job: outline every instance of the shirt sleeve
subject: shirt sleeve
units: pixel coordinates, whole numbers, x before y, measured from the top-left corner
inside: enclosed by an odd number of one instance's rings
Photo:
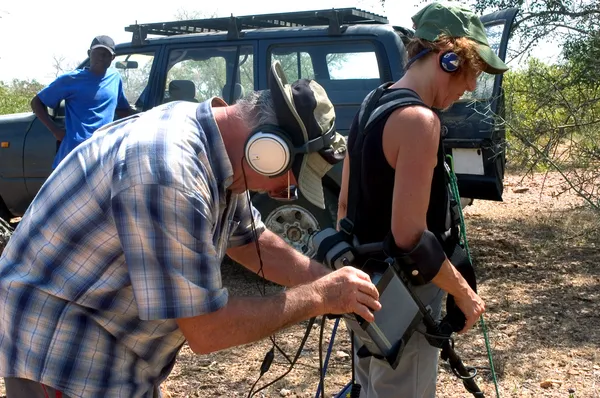
[[[131,107],[124,93],[122,80],[119,75],[118,95],[117,104],[117,109],[130,109]]]
[[[254,242],[260,235],[265,230],[265,226],[261,219],[261,214],[254,206],[248,203],[247,195],[244,191],[244,193],[237,195],[237,204],[233,219],[237,226],[230,236],[228,247],[230,248],[240,246]]]
[[[68,84],[71,78],[70,74],[60,76],[56,79],[46,87],[41,90],[37,95],[39,97],[43,104],[50,108],[55,108],[59,105],[61,101],[68,98],[70,94],[70,84]]]
[[[228,298],[227,289],[223,288],[220,268],[221,262],[217,255],[212,233],[214,221],[207,199],[202,195],[202,191],[186,192],[170,187],[154,184],[140,184],[119,192],[112,200],[112,209],[118,233],[124,253],[139,314],[140,320],[169,319],[190,317],[215,311],[226,305]]]

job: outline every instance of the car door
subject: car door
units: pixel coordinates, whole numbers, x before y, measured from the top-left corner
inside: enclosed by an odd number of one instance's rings
[[[446,153],[452,155],[455,172],[457,176],[460,194],[464,198],[469,198],[502,201],[503,183],[506,159],[506,144],[505,127],[502,121],[504,117],[504,94],[502,88],[503,75],[491,75],[483,72],[478,80],[477,87],[473,92],[466,93],[450,109],[441,113],[442,131]],[[480,18],[484,24],[490,45],[500,58],[505,60],[511,31],[518,9],[514,8],[491,13]]]

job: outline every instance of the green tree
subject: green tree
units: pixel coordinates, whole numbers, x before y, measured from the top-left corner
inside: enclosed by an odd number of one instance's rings
[[[31,112],[30,100],[45,86],[35,80],[21,80],[15,79],[8,84],[0,81],[0,114],[8,114],[24,112]]]
[[[526,68],[508,72],[505,77],[506,107],[506,124],[509,147],[508,157],[513,166],[530,169],[553,169],[561,173],[570,187],[596,209],[600,212],[600,193],[597,188],[600,181],[600,82],[583,79],[574,71],[576,67],[571,61],[558,65],[548,65],[536,59],[530,59]]]

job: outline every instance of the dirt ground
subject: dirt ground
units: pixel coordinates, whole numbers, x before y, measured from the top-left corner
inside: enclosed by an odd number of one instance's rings
[[[532,397],[591,398],[600,397],[600,217],[584,207],[582,201],[570,192],[555,196],[565,190],[560,176],[550,173],[527,177],[512,175],[505,178],[504,202],[477,201],[465,209],[468,238],[479,281],[479,291],[488,306],[484,319],[501,397]],[[186,346],[180,353],[178,364],[164,385],[166,391],[173,397],[246,397],[257,378],[262,360],[272,344],[268,340],[198,358]],[[280,381],[254,395],[258,397],[301,397],[316,396],[319,379],[319,339],[320,323],[318,319],[293,370]],[[467,334],[456,338],[456,348],[465,364],[478,367],[477,382],[488,397],[496,397],[482,328],[479,324]],[[326,397],[334,397],[351,378],[350,345],[344,324],[340,323],[335,336],[325,380]],[[233,265],[224,265],[224,281],[231,289],[233,294],[257,294],[256,278]],[[470,397],[445,363],[440,363],[437,397]],[[276,341],[289,357],[293,358],[302,339],[307,322],[276,335]],[[273,365],[256,386],[260,388],[286,372],[289,366],[285,358],[277,352]],[[325,356],[334,324],[334,320],[327,320],[323,340],[323,356]]]
[[[514,175],[506,176],[504,202],[477,201],[465,209],[468,236],[479,282],[479,292],[488,305],[484,317],[498,383],[499,397],[529,397],[594,398],[600,396],[600,215],[591,213],[573,193],[556,194],[565,190],[560,177],[554,174],[536,174],[533,178]],[[272,345],[269,339],[209,355],[196,356],[184,345],[172,374],[162,386],[166,397],[246,397],[257,378],[263,358]],[[319,380],[319,343],[320,319],[318,319],[293,370],[278,382],[254,395],[258,397],[315,397]],[[477,381],[487,397],[497,397],[490,369],[482,325],[478,325],[466,334],[456,337],[456,348],[465,363],[478,369]],[[350,379],[350,345],[345,328],[341,322],[336,333],[325,379],[325,395],[333,398]],[[258,295],[257,278],[235,265],[225,264],[223,268],[224,283],[234,295]],[[440,363],[437,397],[470,397],[445,363]],[[274,339],[291,360],[295,355],[307,326],[306,322],[277,334]],[[290,365],[283,356],[277,351],[271,369],[257,383],[255,391],[285,373]],[[327,320],[323,336],[323,356],[332,337],[333,320]],[[266,291],[275,291],[278,287],[270,285]],[[4,388],[0,384],[0,396]]]

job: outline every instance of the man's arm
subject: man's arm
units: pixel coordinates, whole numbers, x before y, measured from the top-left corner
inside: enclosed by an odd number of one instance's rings
[[[260,235],[258,241],[260,248],[260,252],[263,263],[263,272],[266,279],[284,286],[294,286],[313,281],[329,273],[331,271],[323,265],[308,258],[290,246],[282,239],[278,235],[266,229]],[[237,262],[256,273],[260,267],[255,241],[245,245],[228,249],[226,254]]]
[[[121,119],[132,115],[137,113],[137,111],[130,106],[127,108],[116,109],[115,114],[116,112],[117,119]]]
[[[138,184],[116,193],[111,200],[111,208],[127,265],[139,318],[145,320],[175,319],[193,351],[200,353],[206,353],[261,339],[288,325],[320,314],[341,314],[353,312],[368,320],[373,320],[372,310],[380,309],[377,290],[366,273],[351,267],[329,273],[313,282],[295,287],[270,297],[244,298],[229,297],[223,285],[220,270],[221,266],[212,235],[213,215],[209,203],[202,194],[208,190],[200,189],[196,194],[157,184]],[[276,253],[286,251],[279,249]]]
[[[383,132],[383,148],[386,158],[395,170],[392,216],[392,232],[396,245],[407,252],[414,248],[427,227],[426,216],[429,203],[432,177],[437,161],[440,129],[439,120],[431,111],[421,107],[408,107],[396,111],[389,117]],[[466,316],[466,326],[461,332],[468,330],[485,310],[484,302],[472,289],[447,258],[438,273],[432,280],[433,283],[455,297],[456,303]]]
[[[47,107],[41,100],[37,94],[31,101],[31,107],[33,112],[38,118],[50,131],[58,141],[63,141],[65,134],[65,130],[55,124],[48,114]]]
[[[378,310],[382,307],[378,301],[378,293],[367,274],[353,267],[344,267],[313,282],[288,289],[276,295],[264,297],[232,297],[225,306],[218,311],[194,317],[177,319],[177,324],[187,340],[190,347],[195,353],[204,354],[259,340],[268,336],[281,329],[309,318],[325,314],[333,314],[356,313],[368,321],[374,321],[372,310]]]
[[[117,105],[115,113],[118,119],[124,118],[132,115],[138,112],[130,105],[124,93],[122,80],[121,80],[119,75],[118,95],[117,100]]]

